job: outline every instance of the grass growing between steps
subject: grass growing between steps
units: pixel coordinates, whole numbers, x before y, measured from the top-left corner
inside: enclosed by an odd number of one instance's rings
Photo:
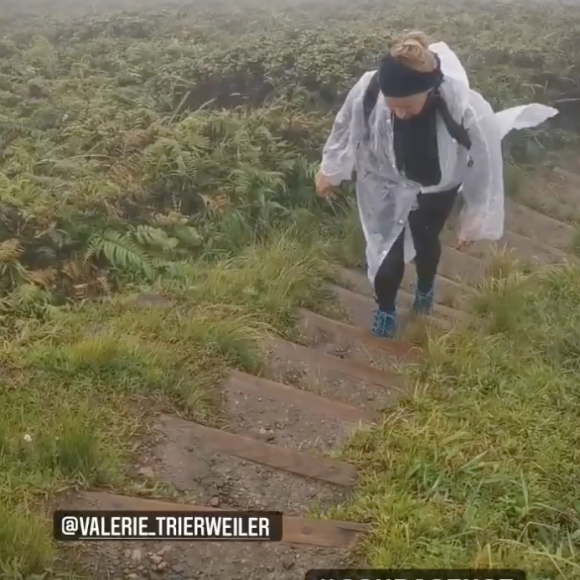
[[[0,362],[2,386],[0,390],[0,577],[19,579],[52,566],[55,554],[49,518],[50,499],[58,492],[72,485],[87,486],[109,485],[121,491],[130,484],[124,471],[131,463],[135,440],[143,425],[140,402],[159,400],[166,409],[177,409],[192,418],[206,419],[212,415],[212,390],[229,366],[255,373],[262,363],[258,342],[271,332],[289,333],[293,327],[292,310],[297,306],[308,306],[322,296],[322,286],[328,271],[324,244],[301,239],[293,232],[276,235],[269,242],[247,248],[236,258],[209,263],[182,264],[177,275],[144,290],[167,297],[173,304],[152,306],[136,303],[136,295],[118,295],[103,303],[86,304],[68,309],[48,309],[44,320],[5,319],[0,336]]]
[[[379,568],[512,567],[527,570],[529,580],[544,578],[580,579],[580,390],[577,385],[580,368],[580,269],[569,267],[525,274],[513,266],[497,270],[496,277],[482,284],[476,307],[483,318],[480,333],[450,334],[431,343],[431,360],[419,373],[415,397],[386,415],[383,425],[371,431],[357,433],[344,456],[362,468],[363,482],[352,504],[337,510],[333,516],[371,522],[375,530],[356,556],[364,564]]]

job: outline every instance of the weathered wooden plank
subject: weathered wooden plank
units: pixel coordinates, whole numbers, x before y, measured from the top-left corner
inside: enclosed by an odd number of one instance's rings
[[[358,474],[354,466],[324,457],[318,456],[271,444],[250,438],[190,422],[172,417],[167,417],[178,430],[183,433],[183,437],[189,437],[202,444],[212,448],[217,451],[243,459],[299,475],[346,487],[354,486],[358,479]]]
[[[288,543],[333,548],[349,548],[361,534],[368,531],[368,527],[362,524],[329,520],[321,520],[299,517],[283,516],[283,533],[282,542]],[[221,509],[211,507],[177,503],[137,497],[126,496],[100,491],[85,491],[78,494],[75,498],[71,498],[73,506],[61,505],[61,509],[96,509],[104,511],[109,510],[158,511],[171,512],[184,512],[195,511],[220,513]]]
[[[408,342],[380,338],[372,336],[367,330],[322,316],[313,312],[301,309],[300,312],[302,319],[303,328],[317,328],[325,332],[338,337],[343,337],[349,340],[355,341],[372,349],[384,352],[402,361],[415,361],[425,356],[420,349]]]
[[[362,409],[327,397],[323,397],[307,391],[263,378],[250,375],[233,369],[229,375],[226,386],[274,397],[282,401],[302,406],[309,411],[353,423],[372,423],[378,419],[378,413],[368,409]]]
[[[453,310],[468,308],[468,303],[473,294],[473,288],[452,280],[443,276],[437,275],[435,282],[435,299],[436,303],[441,305],[454,306]],[[351,269],[339,268],[338,272],[341,284],[350,289],[360,294],[374,298],[373,290],[367,277],[363,272]],[[415,292],[416,278],[416,271],[413,263],[407,264],[401,288],[408,295]]]
[[[331,287],[341,302],[351,310],[356,306],[362,310],[361,315],[361,321],[366,320],[365,325],[360,325],[356,320],[352,322],[358,326],[368,327],[370,321],[375,308],[374,300],[366,296],[341,287],[332,285]],[[431,322],[444,329],[450,328],[450,321],[470,323],[474,320],[473,316],[461,311],[438,304],[433,304],[432,316],[427,317]],[[400,290],[399,295],[399,301],[403,307],[410,310],[413,304],[414,298],[411,294]]]
[[[300,345],[280,339],[274,339],[273,346],[278,350],[282,350],[285,357],[295,359],[308,364],[311,368],[328,371],[333,371],[365,383],[377,385],[386,389],[406,393],[404,377],[400,373],[393,371],[379,370],[359,362],[334,356]]]
[[[485,274],[486,266],[482,261],[456,249],[448,246],[443,246],[442,251],[441,260],[439,266],[439,274],[451,280],[473,286],[481,282]]]
[[[361,294],[339,286],[331,285],[330,287],[340,302],[347,310],[350,316],[351,322],[356,326],[367,330],[371,327],[376,306],[374,300]],[[414,317],[411,310],[413,301],[413,297],[407,293],[400,291],[398,297],[398,302],[407,312],[399,312],[399,321],[401,336],[404,336],[405,324]],[[449,330],[453,325],[448,317],[438,318],[431,316],[427,317],[428,322],[443,330]]]
[[[576,229],[572,226],[535,210],[513,201],[508,198],[506,201],[506,220],[509,229],[516,233],[531,239],[543,242],[563,251],[569,251],[572,246],[576,233]]]

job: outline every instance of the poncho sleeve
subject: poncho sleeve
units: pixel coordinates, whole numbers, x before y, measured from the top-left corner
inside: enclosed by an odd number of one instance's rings
[[[363,94],[373,73],[365,73],[350,91],[342,107],[335,118],[331,133],[323,149],[321,172],[333,186],[339,186],[342,182],[350,180],[355,166],[355,151],[352,136],[354,115],[356,107],[360,105]]]
[[[469,104],[464,117],[464,124],[470,135],[472,141],[471,156],[473,164],[467,171],[463,184],[462,191],[465,203],[461,213],[458,235],[459,239],[466,241],[488,240],[497,241],[503,236],[505,215],[504,206],[504,192],[502,140],[511,130],[535,127],[558,113],[556,109],[535,103],[512,108],[495,113],[489,103],[476,91],[470,90]]]
[[[468,169],[462,187],[464,203],[461,214],[458,235],[459,239],[466,241],[486,240],[499,240],[503,236],[504,222],[504,191],[502,150],[501,146],[502,136],[492,108],[478,93],[470,90],[470,104],[465,113],[464,124],[471,138],[472,144],[470,155],[473,164]]]

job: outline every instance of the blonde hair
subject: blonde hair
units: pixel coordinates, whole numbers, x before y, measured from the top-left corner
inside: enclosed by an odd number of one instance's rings
[[[402,37],[395,41],[390,50],[390,55],[403,64],[420,72],[431,72],[436,69],[437,63],[433,54],[429,49],[429,41],[427,36],[423,32],[415,31],[406,34]]]

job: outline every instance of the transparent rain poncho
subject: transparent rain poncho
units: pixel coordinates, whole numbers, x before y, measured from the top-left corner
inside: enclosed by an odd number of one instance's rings
[[[448,190],[462,184],[461,191],[464,201],[459,220],[458,238],[469,242],[484,239],[495,241],[502,238],[504,225],[504,196],[503,163],[501,143],[504,136],[512,130],[534,127],[557,114],[558,110],[539,104],[531,104],[512,108],[496,113],[480,94],[470,89],[466,72],[457,57],[444,42],[430,45],[430,50],[439,55],[444,80],[439,89],[453,119],[464,124],[473,142],[469,152],[449,135],[442,119],[438,117],[438,142],[442,179],[439,185],[425,188],[401,175],[396,167],[390,109],[381,93],[369,120],[370,133],[365,136],[364,116],[362,100],[374,71],[364,74],[350,92],[334,123],[332,131],[324,148],[321,171],[334,186],[352,178],[352,172],[356,171],[357,202],[362,226],[366,241],[366,254],[369,278],[372,283],[380,265],[406,225],[409,212],[416,207],[418,193],[428,194]],[[409,262],[416,256],[410,231],[405,229],[405,261]]]

